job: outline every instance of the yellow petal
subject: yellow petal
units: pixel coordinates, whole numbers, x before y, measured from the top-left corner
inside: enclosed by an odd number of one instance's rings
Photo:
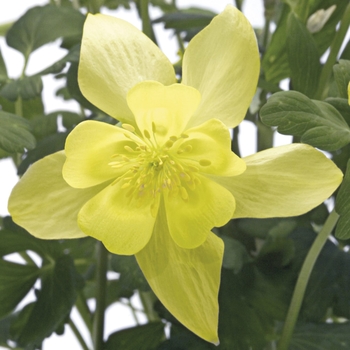
[[[208,234],[213,227],[220,227],[227,223],[232,217],[235,207],[235,200],[229,191],[214,181],[203,176],[198,175],[199,183],[192,190],[182,183],[184,187],[180,188],[185,190],[186,197],[182,192],[175,196],[167,195],[165,192],[164,198],[166,210],[166,214],[170,233],[175,242],[181,247],[190,249],[195,248],[202,244],[206,239]]]
[[[194,128],[184,131],[187,136],[177,151],[179,159],[183,159],[188,164],[190,164],[198,168],[201,173],[212,174],[222,176],[235,176],[240,174],[245,171],[246,167],[245,162],[231,151],[231,139],[229,131],[225,125],[220,120],[212,119]]]
[[[150,134],[154,134],[157,142],[160,146],[166,142],[170,136],[178,136],[183,132],[189,120],[198,106],[201,97],[199,92],[195,89],[191,87],[178,84],[174,84],[169,86],[165,86],[155,81],[149,81],[138,84],[130,90],[127,96],[127,102],[135,117],[139,129],[143,135],[145,130]]]
[[[102,190],[105,184],[83,190],[70,187],[64,180],[62,176],[62,168],[66,157],[62,151],[53,154],[42,159],[33,164],[27,171],[12,191],[9,201],[8,208],[10,213],[17,224],[23,227],[36,237],[43,239],[66,239],[83,237],[87,236],[79,229],[77,222],[77,214],[86,201]]]
[[[303,214],[320,204],[332,194],[342,181],[342,172],[323,154],[310,146],[302,144],[292,144],[263,151],[245,158],[247,169],[244,173],[238,176],[229,178],[216,178],[216,180],[231,191],[236,200],[236,210],[233,218],[251,217],[258,218],[294,216]]]
[[[203,245],[195,249],[184,249],[175,244],[168,231],[165,216],[161,208],[161,212],[158,217],[152,237],[147,246],[135,256],[149,284],[157,296],[164,305],[180,322],[197,335],[207,341],[214,343],[218,342],[217,328],[218,324],[218,293],[223,253],[223,242],[211,232]]]
[[[126,93],[136,84],[145,80],[155,80],[167,85],[175,83],[175,74],[172,64],[153,42],[141,32],[129,23],[119,19],[104,15],[88,15],[84,27],[78,75],[79,86],[83,94],[89,101],[108,114],[117,119],[132,124],[133,116],[126,103]]]
[[[111,156],[118,154],[128,154],[124,147],[126,146],[133,147],[135,143],[124,135],[133,135],[126,130],[106,123],[95,121],[86,121],[81,123],[68,135],[65,146],[65,150],[67,158],[63,168],[63,176],[69,185],[76,188],[84,188],[96,185],[106,181],[117,177],[126,171],[125,168],[114,168],[109,164],[115,159]]]
[[[123,255],[133,255],[145,247],[151,236],[155,221],[155,217],[151,216],[151,201],[146,199],[144,202],[140,202],[126,195],[128,188],[122,188],[122,181],[107,187],[97,195],[88,201],[83,207],[79,213],[78,220],[79,225],[85,233],[103,242],[103,243],[110,252]]]
[[[187,48],[183,60],[183,84],[195,87],[202,95],[201,103],[194,116],[191,120],[191,125],[198,125],[211,118],[219,119],[229,127],[235,127],[243,120],[255,92],[259,73],[259,55],[257,43],[254,32],[250,24],[243,14],[229,4],[224,11],[213,19],[208,26],[192,39]]]

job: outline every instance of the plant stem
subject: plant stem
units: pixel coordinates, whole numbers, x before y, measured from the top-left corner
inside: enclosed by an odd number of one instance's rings
[[[75,305],[86,326],[90,332],[91,333],[93,327],[91,313],[86,303],[85,297],[84,297],[82,292],[79,292],[76,303]]]
[[[240,151],[238,139],[239,131],[239,126],[238,126],[233,129],[233,135],[231,143],[231,149],[236,155],[240,157]]]
[[[313,243],[307,255],[300,272],[289,308],[283,330],[281,338],[278,344],[278,350],[287,350],[295,327],[306,289],[312,270],[317,259],[328,238],[337,222],[339,217],[339,215],[333,210],[327,219],[322,229]]]
[[[69,320],[69,325],[73,332],[80,344],[83,350],[89,350],[89,347],[87,345],[80,332],[71,318]]]
[[[153,30],[150,20],[149,13],[149,0],[140,0],[139,5],[140,3],[140,15],[142,22],[142,29],[143,33],[149,37],[155,44],[157,44]]]
[[[97,242],[97,265],[96,282],[97,286],[96,299],[96,308],[94,317],[93,321],[92,338],[93,338],[94,350],[103,350],[104,322],[106,299],[107,265],[107,259],[108,255],[107,251],[101,242]]]
[[[329,87],[329,82],[333,67],[335,63],[340,49],[350,24],[350,2],[346,8],[343,16],[341,22],[339,29],[336,33],[331,45],[329,55],[325,64],[322,69],[321,75],[320,77],[318,89],[315,96],[315,99],[322,100],[326,98],[328,93]]]
[[[149,291],[145,292],[139,291],[139,295],[143,306],[144,312],[150,322],[160,320],[159,316],[158,316],[157,312],[154,311],[153,306],[157,298],[153,292],[154,291]]]

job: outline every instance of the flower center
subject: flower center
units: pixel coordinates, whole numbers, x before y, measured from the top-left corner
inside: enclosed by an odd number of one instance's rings
[[[191,159],[192,146],[189,141],[183,144],[184,139],[188,139],[188,135],[172,136],[162,145],[158,144],[156,136],[156,127],[152,122],[152,133],[145,129],[142,137],[135,133],[135,129],[131,125],[123,124],[122,127],[126,130],[124,134],[126,138],[132,141],[133,144],[124,146],[124,152],[112,156],[112,161],[108,164],[112,167],[117,169],[124,168],[125,172],[111,183],[113,185],[122,181],[121,188],[126,190],[125,194],[131,199],[135,199],[140,207],[144,203],[152,201],[151,209],[158,201],[161,194],[166,191],[170,198],[180,196],[183,201],[187,201],[189,197],[189,191],[194,191],[196,187],[200,182],[198,175],[199,167],[205,167],[211,164],[210,160],[203,159],[198,161]]]

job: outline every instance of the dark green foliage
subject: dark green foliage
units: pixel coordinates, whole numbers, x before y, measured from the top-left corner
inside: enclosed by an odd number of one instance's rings
[[[289,350],[345,350],[349,348],[350,344],[350,326],[348,322],[344,323],[336,324],[314,324],[302,323],[296,327],[290,346]]]
[[[26,149],[29,150],[34,148],[36,143],[35,139],[31,132],[30,133],[31,128],[29,122],[23,118],[16,115],[5,112],[0,111],[0,148],[9,152],[22,152]]]
[[[7,33],[6,37],[7,43],[9,46],[20,51],[26,58],[32,52],[43,45],[62,37],[75,37],[81,34],[84,21],[84,16],[78,11],[71,8],[63,7],[59,7],[52,5],[48,5],[40,7],[35,7],[31,9],[14,24]]]
[[[290,74],[293,89],[302,93],[311,98],[313,97],[316,92],[318,85],[318,80],[321,69],[321,65],[319,61],[319,54],[314,40],[304,24],[292,13],[290,13],[287,20],[287,43],[288,61],[290,69]]]
[[[333,68],[334,74],[334,78],[336,82],[338,88],[339,96],[346,99],[348,98],[347,88],[350,81],[350,61],[348,60],[340,60],[338,64],[336,64]]]
[[[164,23],[165,28],[170,29],[174,29],[178,33],[184,33],[184,40],[189,41],[201,30],[210,23],[210,22],[216,14],[210,11],[197,8],[189,8],[187,9],[168,13],[157,19],[152,22],[155,23]]]
[[[126,329],[111,334],[106,342],[104,349],[107,350],[121,349],[126,350],[133,350],[137,349],[150,350],[154,350],[158,349],[158,345],[165,339],[164,328],[164,324],[161,322],[152,322],[145,325],[138,326],[133,328]]]
[[[336,210],[340,217],[336,230],[336,237],[339,239],[345,240],[350,238],[350,159],[348,162],[347,168],[344,179],[337,196],[336,203]]]
[[[7,315],[10,312],[14,310],[17,305],[26,295],[33,286],[38,277],[38,268],[34,265],[26,265],[0,260],[0,319]]]
[[[325,150],[332,151],[343,147],[350,142],[350,129],[341,114],[331,105],[325,102],[311,100],[304,95],[300,93],[292,91],[280,92],[273,95],[263,107],[259,113],[264,123],[270,126],[277,126],[279,133],[300,136],[302,141]]]

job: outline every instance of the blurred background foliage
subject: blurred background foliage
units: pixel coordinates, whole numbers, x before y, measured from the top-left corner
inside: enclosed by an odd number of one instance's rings
[[[350,108],[348,104],[347,86],[350,80],[350,44],[344,40],[350,21],[349,2],[342,0],[264,0],[265,27],[255,28],[261,54],[262,67],[256,95],[245,119],[256,126],[257,151],[272,147],[274,132],[293,136],[293,142],[305,142],[326,152],[346,175],[340,190],[326,203],[299,217],[276,219],[238,219],[215,231],[226,242],[220,296],[219,347],[208,344],[191,333],[174,319],[152,293],[134,258],[109,254],[107,270],[118,274],[110,274],[102,291],[106,295],[105,308],[118,301],[131,306],[130,298],[138,292],[148,323],[112,333],[104,343],[102,349],[180,350],[195,349],[261,350],[276,349],[301,267],[313,241],[328,217],[333,205],[340,216],[337,227],[323,248],[312,271],[289,350],[334,350],[350,348],[350,257],[348,252],[350,239],[350,175],[347,166],[350,155]],[[162,15],[152,21],[147,21],[147,0],[57,0],[40,7],[34,7],[12,24],[0,26],[0,34],[6,37],[7,45],[22,53],[25,61],[21,76],[17,79],[9,78],[4,60],[0,52],[0,158],[12,158],[21,176],[34,161],[63,148],[66,136],[80,122],[90,118],[113,124],[113,119],[87,101],[80,92],[77,81],[80,42],[86,12],[97,13],[103,7],[113,10],[122,7],[130,11],[137,9],[145,30],[156,41],[152,28],[154,23],[161,23],[177,37],[179,60],[174,66],[181,77],[181,57],[188,41],[209,23],[216,14],[203,8],[178,9],[175,1],[151,0],[149,4],[162,10]],[[9,349],[41,349],[44,340],[54,333],[63,334],[67,324],[72,329],[83,349],[90,349],[90,342],[82,337],[80,329],[69,315],[75,305],[87,329],[93,334],[95,313],[87,304],[102,292],[97,277],[96,241],[89,238],[65,241],[44,241],[35,239],[6,216],[0,220],[0,346]],[[78,113],[62,109],[45,115],[42,98],[43,86],[42,79],[46,74],[65,81],[65,86],[56,92],[57,96],[77,101],[81,107]],[[31,54],[38,48],[59,38],[66,55],[49,67],[33,75],[26,75],[26,67]],[[22,300],[34,287],[36,300],[23,306]],[[239,131],[237,127],[233,132],[232,149],[240,155],[237,138]],[[5,257],[15,252],[21,256],[23,263],[9,262]],[[289,91],[282,91],[281,82],[288,78]],[[28,252],[34,252],[43,260],[39,265]],[[235,5],[241,9],[243,0],[236,0]]]

